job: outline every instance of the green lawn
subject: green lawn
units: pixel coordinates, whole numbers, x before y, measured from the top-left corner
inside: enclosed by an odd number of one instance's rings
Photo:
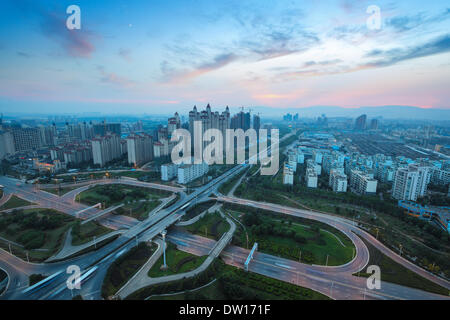
[[[206,214],[196,222],[193,224],[183,227],[186,230],[192,233],[196,234],[217,240],[220,239],[223,234],[229,230],[230,226],[227,221],[223,218],[221,216],[218,212],[214,212]]]
[[[259,251],[297,261],[301,258],[301,262],[310,264],[325,265],[328,256],[328,266],[334,266],[341,265],[351,261],[354,253],[354,246],[350,239],[339,231],[327,225],[310,220],[284,215],[277,213],[231,205],[225,205],[225,209],[234,217],[242,222],[246,229],[249,239],[249,248],[257,241]],[[243,228],[239,225],[233,238],[232,244],[243,247],[247,247],[247,238]]]
[[[77,222],[72,228],[72,245],[76,246],[81,245],[90,241],[92,241],[94,236],[98,238],[99,237],[108,233],[112,232],[112,229],[107,228],[94,221],[91,221],[82,225],[81,222]]]
[[[146,201],[138,201],[130,203],[122,207],[115,210],[114,212],[117,214],[129,216],[137,219],[141,221],[146,219],[151,211],[161,204],[161,200],[150,200]]]
[[[253,273],[249,273],[237,268],[230,266],[224,264],[220,259],[216,259],[207,269],[195,277],[185,279],[163,284],[150,286],[139,290],[126,299],[144,299],[151,296],[150,300],[207,300],[211,299],[216,300],[327,300],[327,297],[312,290]],[[175,293],[174,295],[166,296],[160,295],[170,293]],[[191,290],[191,292],[184,292],[187,290]],[[198,290],[195,289],[206,286]]]
[[[175,245],[169,242],[166,242],[167,246],[166,251],[166,263],[169,268],[165,270],[161,270],[161,266],[163,265],[163,255],[159,258],[149,271],[148,276],[153,278],[171,275],[191,271],[195,269],[201,265],[208,256],[199,257],[183,251],[176,249]]]
[[[81,193],[77,196],[77,200],[88,205],[93,205],[99,203],[103,203],[107,207],[108,207],[122,203],[127,203],[142,199],[153,200],[163,197],[168,197],[172,193],[161,190],[146,188],[130,186],[122,184],[112,184],[110,185],[99,185],[91,188]]]
[[[450,278],[450,234],[426,221],[409,216],[397,205],[397,201],[393,199],[384,191],[382,200],[379,195],[367,195],[361,196],[350,192],[342,193],[334,193],[325,186],[317,189],[306,188],[302,183],[298,183],[293,186],[282,185],[281,176],[274,178],[256,175],[240,185],[235,192],[236,196],[258,201],[264,201],[299,208],[307,207],[316,210],[345,217],[349,219],[354,219],[366,226],[379,228],[379,240],[391,248],[397,248],[401,243],[405,255],[414,259],[414,263],[432,272],[442,272]],[[325,174],[320,177],[322,182],[327,180]],[[386,186],[380,185],[380,190],[385,190]],[[298,168],[299,174],[304,174],[302,170]]]
[[[102,295],[105,299],[115,294],[149,259],[156,249],[156,245],[149,245],[146,243],[141,243],[136,247],[135,247],[125,254],[117,259],[109,268],[105,277],[102,287]]]
[[[221,185],[218,190],[220,190],[218,191],[224,195],[227,195],[238,181],[248,170],[248,169],[236,175],[232,178],[226,182]]]
[[[34,203],[29,202],[14,195],[7,201],[7,202],[0,207],[0,211],[5,210],[21,207],[31,205]]]
[[[42,261],[48,258],[57,252],[62,244],[64,239],[64,235],[73,224],[75,219],[69,215],[48,209],[30,209],[26,210],[17,210],[8,214],[0,214],[0,236],[23,246],[11,245],[14,254],[26,260],[26,252],[28,252],[30,261]],[[0,241],[0,246],[9,251],[8,243],[4,241]]]
[[[368,265],[376,265],[380,267],[381,275],[381,280],[384,281],[393,283],[422,290],[440,294],[447,296],[450,295],[450,291],[440,286],[429,280],[424,278],[399,264],[394,261],[382,253],[376,248],[363,239],[369,250],[370,258]],[[365,273],[354,274],[357,276],[368,277],[369,275]]]

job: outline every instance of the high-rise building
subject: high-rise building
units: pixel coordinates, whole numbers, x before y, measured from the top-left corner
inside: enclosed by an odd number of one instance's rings
[[[346,192],[347,190],[347,177],[344,173],[343,167],[338,169],[331,169],[330,174],[329,181],[329,185],[333,190],[335,192]]]
[[[245,131],[246,131],[251,128],[250,123],[250,113],[248,112],[246,113],[242,111],[235,115],[234,115],[232,119],[231,118],[231,123],[230,125],[231,129],[241,129]]]
[[[393,185],[392,194],[393,197],[398,200],[407,200],[416,201],[417,198],[425,196],[427,189],[429,183],[431,179],[431,168],[427,166],[422,166],[417,164],[413,164],[406,167],[400,168],[396,171]]]
[[[92,149],[85,145],[79,145],[74,147],[65,149],[63,153],[63,159],[64,163],[74,165],[91,161],[93,157],[92,150]]]
[[[318,184],[318,176],[316,171],[312,168],[307,168],[306,173],[306,186],[309,188],[317,188]]]
[[[152,137],[146,134],[133,134],[128,136],[126,140],[127,141],[128,163],[135,166],[139,166],[148,162],[153,159],[153,141]]]
[[[321,176],[322,169],[321,165],[317,164],[313,159],[309,159],[306,161],[307,165],[307,169],[313,169],[319,177],[320,174]]]
[[[377,130],[379,125],[378,119],[372,119],[370,123],[370,129],[373,130]]]
[[[0,160],[5,158],[7,155],[11,155],[15,153],[14,139],[12,133],[8,131],[0,131]]]
[[[364,114],[357,118],[355,122],[355,130],[365,130],[366,128],[367,115]]]
[[[193,110],[189,112],[189,131],[191,135],[192,140],[192,144],[194,144],[194,125],[195,121],[201,121],[202,125],[202,138],[205,131],[209,129],[217,129],[221,131],[225,141],[226,134],[226,130],[230,128],[230,116],[229,107],[227,106],[225,111],[220,114],[217,112],[212,112],[209,103],[204,111],[198,112],[196,106],[194,106]]]
[[[44,146],[54,146],[55,144],[55,140],[57,133],[55,124],[51,125],[53,126],[39,126],[41,144]]]
[[[28,151],[38,149],[41,147],[40,130],[37,128],[13,128],[12,133],[14,141],[15,151]]]
[[[365,194],[376,193],[378,181],[377,180],[373,178],[373,175],[363,172],[359,170],[351,170],[350,179],[350,186],[352,191],[356,193],[361,195]]]
[[[257,134],[259,134],[259,131],[261,127],[261,120],[259,115],[254,115],[253,118],[253,129],[256,130]]]
[[[104,120],[102,123],[96,124],[93,125],[93,130],[94,136],[104,136],[110,133],[116,134],[119,138],[121,135],[121,124],[119,123],[106,123]]]
[[[288,163],[285,163],[283,169],[283,184],[293,185],[294,183],[294,170],[292,166]]]
[[[181,128],[181,121],[178,112],[176,112],[174,116],[168,119],[168,124],[167,129],[168,131],[168,135],[171,136],[173,132],[177,129]]]
[[[102,167],[107,163],[115,159],[120,158],[122,154],[120,138],[117,135],[111,134],[103,137],[96,138],[92,140],[92,149],[94,164],[98,164]]]
[[[440,168],[434,167],[436,168],[432,168],[432,173],[431,180],[432,180],[434,184],[441,185],[446,185],[450,183],[450,171],[442,168]]]

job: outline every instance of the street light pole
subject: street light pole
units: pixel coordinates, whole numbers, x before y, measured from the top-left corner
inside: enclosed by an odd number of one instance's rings
[[[165,230],[164,229],[161,233],[161,234],[163,238],[163,260],[164,262],[163,267],[166,268],[167,268],[166,261],[166,243],[165,239],[167,231]]]
[[[326,264],[326,268],[328,264],[328,261],[329,255],[327,253]]]

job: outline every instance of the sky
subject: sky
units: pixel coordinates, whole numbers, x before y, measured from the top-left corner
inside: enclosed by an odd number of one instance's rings
[[[316,106],[339,106],[347,108],[394,105],[415,106],[423,108],[450,109],[450,5],[448,1],[428,0],[387,1],[343,0],[328,1],[248,0],[109,0],[105,1],[83,0],[3,0],[0,15],[0,112],[57,113],[99,112],[106,113],[160,113],[173,109],[188,110],[194,105],[202,107],[210,102],[213,108],[263,106],[275,108],[298,108]],[[81,30],[70,30],[66,27],[67,9],[71,5],[78,5],[81,11]],[[374,5],[380,9],[380,29],[373,29],[366,23],[373,14],[366,9]]]

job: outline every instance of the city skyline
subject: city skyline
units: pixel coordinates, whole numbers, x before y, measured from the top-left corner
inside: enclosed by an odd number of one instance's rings
[[[232,1],[225,4],[200,1],[194,7],[185,2],[156,3],[136,0],[131,8],[125,1],[96,2],[78,1],[81,12],[81,30],[68,30],[65,25],[67,17],[66,10],[72,1],[49,1],[45,3],[22,1],[6,1],[0,25],[9,32],[1,34],[1,68],[0,111],[23,113],[58,113],[83,112],[122,113],[125,108],[130,113],[161,114],[165,108],[178,108],[181,112],[209,102],[215,106],[263,106],[271,108],[303,108],[313,106],[339,106],[344,108],[395,105],[448,110],[449,94],[446,85],[450,72],[449,56],[450,40],[448,30],[450,13],[444,1],[429,1],[425,9],[416,1],[398,1],[395,5],[389,1],[379,1],[376,5],[381,9],[381,30],[369,30],[366,23],[371,13],[366,13],[371,1],[331,1],[311,3]]]

